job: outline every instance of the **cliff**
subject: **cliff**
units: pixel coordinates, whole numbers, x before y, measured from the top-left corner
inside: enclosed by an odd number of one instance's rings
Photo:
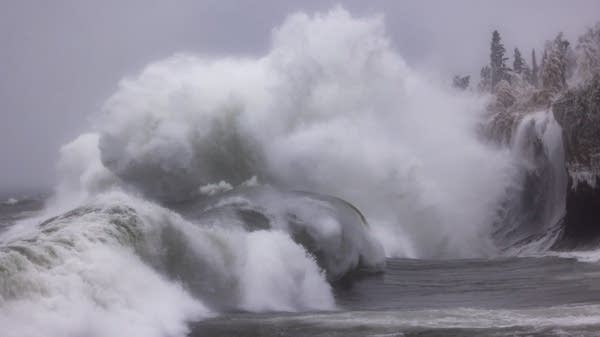
[[[598,181],[600,174],[600,75],[597,74],[583,85],[568,91],[553,103],[552,110],[555,118],[562,128],[563,143],[565,151],[565,163],[569,178],[566,199],[566,214],[564,220],[564,230],[562,238],[555,244],[556,248],[565,248],[584,247],[600,242],[600,185]]]

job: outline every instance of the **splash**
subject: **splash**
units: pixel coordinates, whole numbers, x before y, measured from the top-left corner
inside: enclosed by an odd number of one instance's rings
[[[550,111],[540,111],[523,116],[517,124],[511,140],[511,146],[514,164],[513,169],[515,178],[512,184],[507,186],[507,195],[500,211],[494,236],[501,247],[512,254],[536,254],[547,251],[555,242],[562,230],[562,220],[566,211],[565,205],[567,186],[567,178],[562,137],[562,130]]]
[[[271,50],[263,57],[254,59],[221,58],[211,59],[187,55],[178,55],[150,65],[138,77],[122,81],[118,91],[108,102],[99,123],[101,160],[105,167],[146,196],[163,201],[182,201],[193,197],[221,181],[234,186],[254,176],[267,183],[286,188],[335,195],[355,203],[366,214],[390,256],[426,257],[478,256],[495,253],[489,238],[489,221],[507,178],[508,155],[487,147],[477,139],[474,131],[483,110],[483,100],[448,90],[412,70],[392,47],[380,17],[357,19],[339,7],[326,13],[310,16],[301,13],[290,16],[273,34]]]
[[[3,238],[0,248],[0,321],[10,336],[118,335],[135,336],[179,336],[188,333],[186,322],[209,317],[222,310],[274,311],[329,310],[335,307],[329,284],[311,255],[282,231],[246,231],[224,226],[213,227],[199,226],[162,207],[120,192],[110,192],[97,197],[85,205],[39,224],[35,230],[11,239]]]
[[[409,68],[386,36],[382,17],[356,18],[341,8],[313,15],[293,14],[273,32],[271,49],[260,58],[208,58],[182,54],[148,65],[139,75],[122,81],[117,92],[108,100],[93,133],[85,133],[61,149],[60,182],[44,214],[20,223],[0,236],[0,322],[18,335],[177,336],[186,334],[186,322],[228,310],[267,311],[335,310],[330,283],[360,269],[378,269],[386,256],[438,258],[488,256],[499,252],[492,238],[492,224],[498,202],[511,178],[511,158],[506,151],[490,147],[479,140],[476,131],[486,101],[470,94],[454,92]]]

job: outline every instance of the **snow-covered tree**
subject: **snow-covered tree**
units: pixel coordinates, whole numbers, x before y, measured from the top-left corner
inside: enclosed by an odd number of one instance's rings
[[[485,66],[481,69],[480,74],[480,82],[478,86],[479,90],[482,91],[491,91],[492,87],[491,74],[491,70],[489,66]]]
[[[506,73],[508,69],[505,64],[507,58],[504,57],[505,49],[501,41],[500,35],[497,30],[494,30],[492,34],[491,49],[490,57],[491,79],[491,84],[492,88],[503,79],[506,79]]]
[[[535,87],[539,86],[538,85],[539,79],[538,81],[539,71],[535,51],[535,49],[532,49],[532,66],[530,80],[529,82]]]
[[[524,72],[526,65],[524,60],[522,57],[520,52],[518,48],[514,48],[513,63],[513,71],[518,74],[520,74]]]
[[[542,62],[541,77],[541,83],[543,88],[552,92],[559,92],[567,87],[566,79],[567,79],[569,42],[563,38],[562,33],[559,33],[557,37],[552,41],[547,42]]]
[[[583,80],[591,79],[596,74],[600,74],[600,21],[593,27],[588,29],[583,35],[579,37],[577,45],[575,49],[577,64],[577,75]]]
[[[513,58],[513,74],[512,78],[515,75],[519,76],[520,80],[524,80],[530,84],[532,83],[532,72],[525,60],[522,56],[518,48],[515,48]]]

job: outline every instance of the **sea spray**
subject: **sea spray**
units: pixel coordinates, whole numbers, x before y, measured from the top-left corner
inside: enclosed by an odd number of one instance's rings
[[[550,248],[562,231],[562,219],[565,213],[565,198],[567,187],[567,176],[562,142],[561,129],[550,111],[539,111],[522,116],[515,126],[510,145],[513,158],[513,183],[507,186],[505,201],[499,211],[494,235],[496,243],[507,253],[512,254],[539,253],[544,252]]]
[[[273,34],[271,49],[260,58],[206,58],[189,55],[177,55],[146,67],[139,76],[124,80],[106,105],[98,124],[101,162],[125,183],[148,197],[162,201],[183,201],[199,195],[202,187],[222,181],[235,186],[255,175],[266,183],[289,189],[310,191],[337,196],[355,203],[366,214],[390,256],[427,257],[464,257],[496,254],[490,238],[491,217],[510,177],[506,174],[510,159],[505,152],[487,146],[477,138],[475,131],[486,102],[468,93],[457,93],[433,82],[408,67],[386,36],[381,17],[356,19],[343,9],[338,8],[311,16],[301,13],[290,16]]]
[[[16,335],[169,336],[186,335],[186,323],[230,310],[265,311],[335,310],[335,301],[328,280],[334,281],[358,269],[382,265],[384,255],[404,257],[471,257],[497,254],[497,248],[491,238],[493,214],[510,178],[510,155],[481,141],[475,133],[486,100],[445,88],[411,69],[388,40],[381,17],[355,18],[339,7],[323,14],[292,14],[273,34],[270,50],[258,58],[209,58],[182,54],[148,65],[139,75],[122,81],[117,91],[107,102],[92,131],[62,147],[57,191],[40,217],[21,222],[0,236],[2,295],[0,323]],[[221,198],[224,193],[238,193],[248,179],[274,188],[268,203],[252,195],[245,205],[222,203],[215,209],[199,208],[197,216],[177,211],[178,205]]]

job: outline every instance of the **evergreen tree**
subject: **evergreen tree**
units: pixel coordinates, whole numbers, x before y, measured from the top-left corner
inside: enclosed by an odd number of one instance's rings
[[[460,76],[456,75],[458,76],[454,76],[453,81],[453,85],[454,87],[462,90],[466,90],[469,87],[470,77],[469,75],[465,76]]]
[[[546,48],[542,57],[540,69],[541,69],[539,74],[538,75],[538,81],[540,76],[541,78],[541,73],[544,68],[545,68],[545,64],[547,60],[548,56],[547,49],[548,46],[546,46]]]
[[[532,67],[530,81],[531,84],[536,87],[538,86],[538,75],[539,71],[536,58],[535,49],[532,49]]]
[[[491,91],[492,86],[491,85],[491,69],[489,66],[485,66],[481,69],[480,74],[480,82],[478,86],[480,91]]]
[[[520,74],[524,72],[526,66],[524,61],[518,48],[514,48],[514,54],[513,59],[514,57],[513,66],[513,71],[518,74]]]
[[[505,49],[501,41],[500,35],[497,30],[494,30],[492,34],[491,51],[490,57],[491,79],[491,85],[492,89],[503,79],[507,78],[507,69],[505,63],[507,59],[504,57]]]

